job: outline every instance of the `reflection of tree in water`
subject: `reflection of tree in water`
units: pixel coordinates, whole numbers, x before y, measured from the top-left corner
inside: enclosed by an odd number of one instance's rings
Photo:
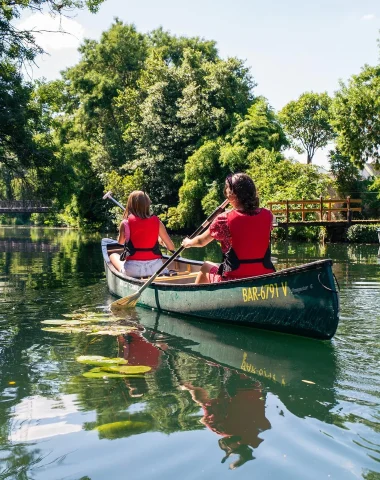
[[[16,478],[15,473],[17,474],[17,479],[28,479],[28,473],[33,466],[39,464],[48,454],[42,455],[40,450],[36,448],[37,449],[32,450],[23,445],[7,446],[2,444],[2,455],[0,469],[0,478],[3,480]],[[7,450],[9,451],[9,455],[6,454]]]

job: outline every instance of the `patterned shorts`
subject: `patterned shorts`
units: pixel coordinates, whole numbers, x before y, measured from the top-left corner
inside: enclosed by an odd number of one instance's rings
[[[218,283],[223,281],[223,280],[222,276],[217,273],[218,272],[218,268],[219,267],[215,266],[210,269],[209,274],[210,283]]]

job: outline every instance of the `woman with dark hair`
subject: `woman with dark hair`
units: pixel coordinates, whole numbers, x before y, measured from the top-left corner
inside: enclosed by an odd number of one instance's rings
[[[196,247],[202,247],[214,240],[220,241],[224,261],[219,265],[209,262],[204,262],[195,283],[210,283],[262,275],[276,271],[271,261],[270,238],[273,220],[272,212],[264,208],[259,208],[259,203],[254,182],[249,176],[243,173],[237,173],[227,176],[225,183],[224,192],[233,209],[217,216],[207,230],[202,234],[192,239],[185,238],[182,243],[185,248]]]
[[[145,277],[153,275],[162,265],[162,256],[159,247],[159,243],[164,244],[169,250],[174,251],[175,247],[167,232],[165,227],[157,216],[151,215],[150,210],[151,201],[148,195],[142,191],[133,191],[128,198],[127,205],[122,222],[120,223],[118,241],[119,244],[126,244],[128,255],[125,259],[120,257],[117,253],[111,254],[110,259],[112,264],[121,272],[132,277]]]
[[[259,435],[272,427],[265,415],[265,396],[261,384],[253,378],[233,370],[221,366],[218,372],[223,380],[218,394],[210,397],[208,389],[201,386],[196,386],[189,382],[182,382],[179,388],[184,391],[188,391],[194,401],[202,407],[203,415],[200,422],[212,431],[221,436],[218,442],[219,446],[226,454],[222,460],[222,464],[233,454],[239,458],[230,464],[230,469],[234,469],[255,458],[253,454],[253,449],[257,449],[264,440]]]

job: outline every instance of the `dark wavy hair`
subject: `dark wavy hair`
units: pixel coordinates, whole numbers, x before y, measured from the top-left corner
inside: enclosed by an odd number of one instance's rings
[[[235,194],[239,202],[242,211],[246,214],[251,215],[255,215],[259,206],[259,199],[257,195],[256,187],[251,177],[246,174],[242,173],[235,173],[227,176],[225,184],[225,194],[227,187]]]

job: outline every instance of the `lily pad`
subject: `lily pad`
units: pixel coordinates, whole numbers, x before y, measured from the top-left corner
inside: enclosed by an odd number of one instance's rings
[[[84,312],[86,313],[81,313],[63,314],[61,315],[67,318],[76,319],[85,319],[106,318],[110,317],[111,319],[114,315],[107,315],[107,313],[106,313]]]
[[[41,329],[44,331],[56,333],[80,333],[86,330],[78,326],[76,327],[46,327]]]
[[[104,366],[103,365],[102,370],[107,372],[111,372],[127,374],[139,374],[149,372],[152,368],[148,366]]]
[[[111,326],[105,329],[100,329],[98,326],[93,328],[93,330],[88,332],[88,335],[109,335],[116,336],[125,334],[136,329],[135,327],[125,326],[121,326],[115,325],[117,326]]]
[[[42,324],[53,325],[67,326],[78,325],[82,325],[88,323],[90,323],[82,320],[57,320],[54,319],[50,320],[45,320],[41,321]]]
[[[128,376],[129,375],[125,375],[117,373],[110,373],[102,371],[100,372],[86,372],[82,374],[83,377],[88,378],[98,379],[101,378],[105,379],[110,378],[124,378]]]
[[[128,326],[112,325],[108,327],[105,326],[93,325],[90,322],[82,320],[75,320],[71,321],[67,321],[58,325],[58,323],[56,327],[46,327],[41,329],[48,332],[63,333],[87,333],[87,335],[109,335],[116,336],[126,334],[131,331],[136,330],[135,327]]]
[[[115,439],[129,436],[145,432],[150,430],[151,426],[149,423],[145,422],[129,420],[124,420],[126,421],[121,421],[100,425],[94,428],[99,432],[99,438]]]
[[[93,355],[90,355],[86,356],[78,356],[76,359],[77,362],[84,364],[97,366],[102,367],[100,366],[117,365],[125,365],[129,362],[123,358],[119,357],[113,358],[101,356]]]

